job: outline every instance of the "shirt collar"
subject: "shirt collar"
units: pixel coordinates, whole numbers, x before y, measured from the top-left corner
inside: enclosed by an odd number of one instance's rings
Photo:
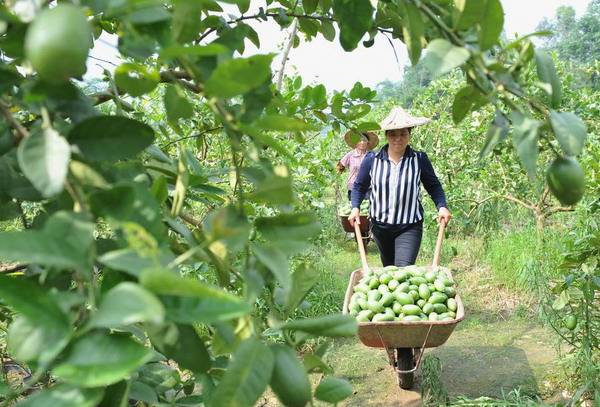
[[[383,160],[387,160],[389,159],[388,150],[389,145],[387,144],[381,148],[376,154],[375,157],[380,159]],[[410,146],[407,146],[403,157],[414,157],[415,153]]]

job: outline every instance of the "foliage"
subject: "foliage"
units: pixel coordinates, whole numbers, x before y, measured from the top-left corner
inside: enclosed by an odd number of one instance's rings
[[[245,55],[246,40],[259,46],[261,39],[246,21],[272,19],[285,27],[298,18],[299,32],[309,38],[338,30],[342,48],[352,51],[366,34],[365,46],[385,34],[404,41],[415,64],[427,44],[426,65],[440,74],[461,67],[463,84],[456,83],[450,116],[458,124],[471,112],[482,110],[482,124],[495,116],[486,144],[489,151],[513,129],[514,148],[530,176],[536,171],[538,146],[556,155],[563,146],[582,146],[585,134],[550,125],[553,111],[563,113],[561,84],[552,58],[536,51],[528,37],[499,45],[503,16],[500,1],[422,2],[315,1],[292,4],[283,0],[250,11],[251,1],[234,1],[240,16],[226,15],[217,1],[106,1],[83,0],[70,6],[79,17],[89,20],[89,36],[65,36],[69,21],[43,28],[56,30],[79,50],[104,33],[118,35],[122,63],[113,74],[106,72],[105,88],[80,87],[67,78],[80,72],[66,63],[48,82],[48,58],[31,66],[31,47],[24,47],[26,34],[55,2],[47,2],[27,15],[11,1],[1,4],[0,121],[0,219],[21,220],[0,235],[0,259],[17,263],[3,268],[0,284],[2,319],[8,326],[8,352],[33,373],[23,385],[0,385],[7,392],[2,405],[41,406],[60,400],[63,405],[126,405],[130,399],[150,404],[203,402],[207,406],[253,405],[273,381],[273,370],[289,363],[299,366],[290,351],[273,352],[271,342],[280,342],[291,351],[320,336],[353,336],[357,327],[351,317],[336,315],[294,318],[317,278],[313,266],[292,258],[319,241],[320,227],[312,208],[323,206],[324,185],[331,185],[333,175],[313,176],[328,168],[321,159],[313,160],[308,145],[327,152],[335,137],[349,128],[361,131],[379,129],[368,116],[377,92],[358,83],[349,91],[328,94],[324,84],[303,86],[301,78],[288,79],[282,90],[272,86],[271,55]],[[335,404],[353,393],[347,381],[328,376],[309,395]],[[304,356],[306,373],[330,372],[320,348]],[[30,396],[30,388],[40,383],[45,389]]]

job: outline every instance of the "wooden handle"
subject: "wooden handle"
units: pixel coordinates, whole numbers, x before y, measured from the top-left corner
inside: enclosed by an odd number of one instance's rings
[[[360,225],[355,221],[354,223],[355,235],[356,240],[358,245],[359,251],[361,258],[363,269],[364,270],[370,269],[369,268],[367,261],[366,254],[362,237],[362,234],[360,229]]]
[[[434,255],[432,266],[438,266],[440,257],[442,241],[444,236],[444,231],[446,226],[446,222],[443,218],[440,222],[439,230]]]

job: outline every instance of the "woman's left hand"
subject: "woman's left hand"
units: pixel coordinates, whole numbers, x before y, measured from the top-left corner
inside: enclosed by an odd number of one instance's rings
[[[438,211],[438,222],[442,223],[442,219],[444,220],[446,225],[448,224],[452,216],[451,212],[445,207],[441,207]]]

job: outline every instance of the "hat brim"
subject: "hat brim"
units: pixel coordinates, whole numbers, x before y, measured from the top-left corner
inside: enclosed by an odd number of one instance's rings
[[[379,124],[382,131],[393,130],[405,128],[409,128],[423,125],[428,123],[432,121],[432,119],[425,117],[421,117],[413,116],[400,107],[396,105],[390,112]]]
[[[364,132],[358,132],[354,130],[349,130],[344,137],[346,142],[351,148],[355,148],[359,140],[361,135],[366,135],[368,140],[367,146],[367,150],[372,150],[378,146],[379,142],[378,136],[372,131]],[[352,142],[354,138],[357,142]]]

